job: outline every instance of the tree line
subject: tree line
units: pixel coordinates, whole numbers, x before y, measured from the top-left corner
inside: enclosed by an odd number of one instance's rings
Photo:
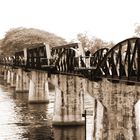
[[[86,33],[81,33],[77,34],[77,38],[72,40],[69,42],[68,42],[63,38],[56,35],[52,33],[50,33],[46,31],[32,28],[27,28],[20,27],[16,28],[13,28],[6,32],[6,33],[4,38],[0,40],[0,53],[3,54],[11,54],[15,52],[16,51],[23,50],[23,48],[32,47],[33,43],[34,44],[45,42],[49,44],[52,47],[63,45],[70,43],[76,42],[80,42],[85,49],[85,47],[87,48],[93,53],[97,50],[101,48],[110,48],[114,46],[115,45],[114,42],[108,42],[104,41],[101,39],[93,36],[91,37]],[[137,25],[134,32],[135,32],[135,36],[140,36],[140,25]]]

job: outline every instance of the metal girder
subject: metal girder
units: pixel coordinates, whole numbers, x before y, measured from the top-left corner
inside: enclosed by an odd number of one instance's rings
[[[94,79],[95,78],[101,78],[105,77],[113,80],[136,81],[140,81],[140,38],[129,38],[131,39],[127,39],[119,43],[109,50],[102,60],[98,64],[97,68],[94,73],[95,77],[91,77]]]
[[[54,65],[56,69],[55,72],[58,73],[74,73],[74,68],[77,64],[77,61],[75,61],[75,57],[76,53],[75,51],[78,47],[78,44],[77,43],[73,43],[73,44],[66,45],[52,48],[51,52],[52,60],[52,65]]]
[[[117,44],[113,47],[111,49],[105,48],[100,49],[98,50],[93,54],[87,57],[82,51],[79,51],[80,47],[78,43],[76,43],[55,47],[50,49],[50,53],[51,54],[47,53],[46,47],[43,43],[40,45],[33,48],[28,48],[26,58],[25,56],[25,52],[23,51],[15,52],[15,55],[11,56],[1,56],[0,59],[0,64],[2,65],[16,67],[20,67],[24,69],[33,69],[47,71],[50,73],[77,74],[87,78],[90,80],[96,80],[104,78],[104,77],[109,79],[111,81],[116,81],[139,82],[140,80],[140,38],[131,38],[123,41]]]

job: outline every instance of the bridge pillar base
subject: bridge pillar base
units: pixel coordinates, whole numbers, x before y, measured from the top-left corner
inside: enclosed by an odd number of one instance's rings
[[[74,121],[68,121],[62,122],[58,121],[57,123],[57,121],[53,121],[53,125],[56,126],[78,126],[83,125],[81,126],[85,125],[85,121],[84,120],[82,121],[78,121],[80,122]]]
[[[16,87],[15,91],[18,92],[22,92],[20,93],[24,92],[28,92],[29,90],[29,79],[27,75],[22,69],[18,69],[17,71],[16,80]]]
[[[54,139],[57,140],[73,140],[71,139],[76,140],[85,140],[85,130],[84,126],[71,126],[69,127],[65,126],[59,127],[61,126],[55,126],[53,127],[54,133]]]
[[[47,74],[45,72],[41,72],[33,71],[31,72],[31,76],[29,88],[29,103],[48,103],[49,101],[48,97],[49,93],[48,83],[47,78]]]
[[[11,88],[15,88],[16,86],[16,73],[13,71],[11,71],[11,79],[10,82],[11,80],[10,85]]]
[[[7,79],[7,69],[4,69],[4,81],[8,80]]]
[[[94,105],[94,112],[93,119],[94,117],[93,130],[93,139],[98,139],[117,140],[131,140],[135,139],[136,140],[136,130],[137,132],[136,123],[136,119],[134,106],[137,101],[140,97],[140,89],[139,85],[135,84],[136,85],[127,85],[122,82],[114,83],[111,82],[106,79],[102,79],[102,81],[97,82],[99,83],[93,82],[88,82],[87,91],[97,100]],[[103,108],[101,110],[100,105],[101,104]]]
[[[137,101],[138,95],[139,94],[140,96],[140,88],[136,85],[126,85],[123,83],[112,83],[106,80],[103,80],[102,82],[100,92],[101,90],[104,97],[102,102],[106,107],[107,110],[106,110],[108,125],[103,129],[108,131],[108,139],[111,140],[115,139],[116,140],[123,139],[121,140],[136,139],[136,124],[135,120],[136,118],[134,108],[135,102]]]
[[[83,105],[84,101],[83,103],[84,86],[84,82],[83,79],[75,76],[61,75],[56,75],[52,78],[54,81],[56,86],[55,89],[55,105],[53,121],[53,125],[65,126],[66,125],[84,125],[84,121],[82,117],[83,109],[84,111]]]
[[[9,69],[7,72],[7,77],[6,81],[7,79],[7,84],[10,85],[11,81],[11,71]]]
[[[4,75],[4,71],[6,69],[2,66],[1,65],[0,72],[0,77],[3,77]]]

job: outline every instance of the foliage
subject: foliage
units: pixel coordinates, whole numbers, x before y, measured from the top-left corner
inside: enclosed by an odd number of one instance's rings
[[[1,39],[0,42],[0,46],[1,48],[2,41]]]
[[[140,25],[137,25],[135,29],[135,34],[140,37]]]
[[[52,46],[57,46],[61,45],[66,44],[66,43],[65,39],[62,38],[57,36],[54,34],[44,31],[38,29],[30,28],[26,28],[18,27],[20,28],[15,28],[11,29],[6,33],[5,37],[2,41],[2,48],[3,52],[7,52],[12,53],[12,52],[20,50],[24,48],[31,47],[32,45],[33,44],[45,42],[51,46],[54,47]]]
[[[86,33],[81,33],[77,35],[77,40],[81,43],[84,48],[86,47],[87,48],[93,53],[97,50],[103,48],[108,47],[106,48],[110,48],[114,46],[114,43],[112,42],[106,42],[99,38],[93,37],[90,38]]]

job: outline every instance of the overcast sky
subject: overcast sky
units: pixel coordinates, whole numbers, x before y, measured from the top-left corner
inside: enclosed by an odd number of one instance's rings
[[[106,41],[113,41],[117,43],[125,39],[133,36],[134,34],[135,25],[140,23],[140,0],[0,0],[0,38],[4,37],[5,32],[12,28],[18,27],[35,28],[44,30],[53,33],[62,37],[69,41],[76,38],[76,34],[86,32],[90,35],[100,38]]]

